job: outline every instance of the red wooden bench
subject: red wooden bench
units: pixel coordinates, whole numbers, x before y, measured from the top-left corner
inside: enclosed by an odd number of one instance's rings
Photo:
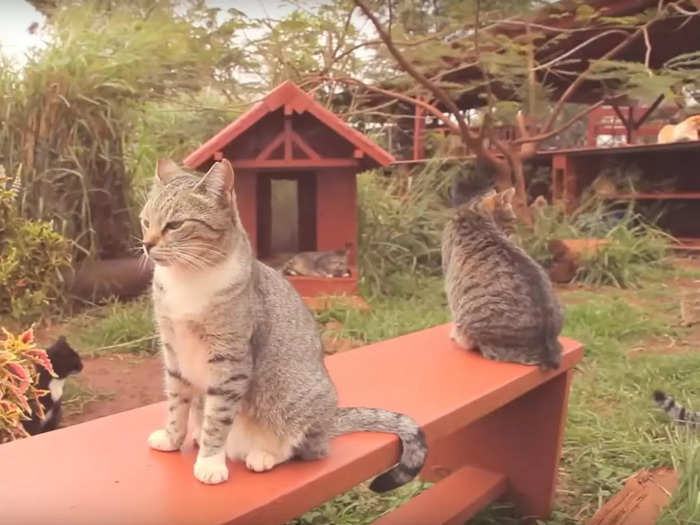
[[[376,523],[414,525],[462,522],[495,499],[507,495],[524,515],[547,516],[551,511],[572,370],[583,354],[580,343],[562,338],[565,350],[560,370],[544,373],[535,367],[492,362],[454,346],[448,337],[449,325],[440,326],[329,357],[326,362],[340,393],[341,405],[382,407],[411,414],[426,430],[430,456],[421,477],[438,483]],[[231,466],[229,482],[214,487],[201,484],[192,475],[195,452],[190,445],[181,454],[150,451],[145,439],[162,422],[165,406],[160,403],[0,446],[0,522],[9,524],[58,523],[72,524],[237,524],[268,525],[285,522],[386,469],[398,460],[399,442],[392,434],[358,433],[335,439],[329,457],[315,462],[290,462],[261,475],[248,472],[240,462]]]

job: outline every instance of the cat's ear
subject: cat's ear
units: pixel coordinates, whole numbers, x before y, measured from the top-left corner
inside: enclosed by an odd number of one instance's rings
[[[499,203],[500,194],[492,190],[491,190],[480,200],[479,204],[479,208],[481,211],[491,214],[498,207]]]
[[[499,194],[501,206],[508,206],[512,205],[512,202],[515,195],[515,187],[510,187]]]
[[[226,204],[232,202],[234,181],[234,172],[231,164],[226,158],[221,161],[214,163],[204,177],[204,184],[207,192],[216,196],[221,203]]]
[[[180,172],[180,168],[175,162],[168,158],[159,158],[156,164],[156,178],[161,184],[166,184],[176,176]]]

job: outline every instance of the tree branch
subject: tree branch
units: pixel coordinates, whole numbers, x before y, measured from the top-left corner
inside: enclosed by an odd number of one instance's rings
[[[423,100],[405,95],[397,92],[366,84],[359,80],[349,77],[328,77],[323,76],[314,78],[318,80],[327,82],[334,81],[347,84],[351,84],[359,86],[369,91],[375,92],[421,107],[445,124],[453,132],[459,134],[461,129],[451,121],[449,115],[441,111],[433,105],[428,103]]]
[[[459,131],[465,146],[479,154],[483,153],[484,148],[476,136],[472,135],[458,107],[448,94],[442,89],[431,82],[410,63],[396,47],[393,42],[390,35],[386,32],[376,17],[366,5],[360,0],[353,0],[371,22],[389,51],[403,69],[412,77],[432,93],[455,117],[457,121]]]
[[[543,141],[565,130],[578,120],[595,109],[603,105],[605,101],[601,100],[577,113],[563,124],[554,130],[551,130],[544,133],[532,136],[525,136],[514,141],[513,142],[514,145],[520,145],[528,143]]]
[[[551,130],[563,107],[563,106],[576,91],[587,77],[593,69],[593,65],[589,64],[588,68],[579,74],[577,78],[570,84],[555,105],[550,116],[545,125],[545,131]],[[614,57],[626,48],[644,31],[659,19],[660,15],[657,11],[656,16],[647,22],[632,33],[618,44],[603,55],[599,60],[606,60]]]

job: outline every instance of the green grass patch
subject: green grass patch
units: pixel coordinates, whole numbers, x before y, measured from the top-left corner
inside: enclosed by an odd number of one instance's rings
[[[697,380],[700,356],[690,345],[679,352],[668,354],[653,353],[654,345],[667,340],[683,341],[689,330],[677,327],[679,288],[670,281],[655,280],[638,289],[622,289],[613,287],[581,288],[560,293],[567,310],[564,334],[586,344],[585,358],[576,371],[571,393],[555,508],[550,519],[543,523],[567,525],[582,523],[623,486],[626,479],[640,469],[676,464],[683,474],[682,485],[664,516],[663,523],[674,524],[699,522],[700,446],[692,433],[680,432],[652,402],[651,392],[660,387],[692,406],[700,405],[700,384]],[[335,320],[344,323],[342,332],[349,337],[371,342],[417,330],[449,320],[440,278],[407,279],[402,283],[392,283],[392,288],[402,290],[399,296],[370,299],[371,312],[337,308],[319,314],[319,321]],[[343,525],[370,523],[392,508],[402,503],[428,485],[417,482],[399,493],[379,496],[373,494],[363,485],[333,499],[292,522],[296,525],[331,523]],[[521,522],[519,516],[509,504],[501,502],[493,505],[473,519],[471,523],[482,525],[514,525]],[[667,279],[682,278],[693,271],[681,268],[658,273]]]
[[[368,300],[371,310],[367,312],[337,304],[332,308],[316,314],[319,322],[337,321],[344,324],[338,335],[369,343],[380,341],[447,322],[449,318],[442,279],[435,277],[419,277],[393,276],[391,286],[401,291],[394,296],[375,296]]]
[[[132,302],[122,303],[114,301],[102,306],[88,310],[71,320],[65,328],[65,333],[69,340],[79,351],[83,357],[93,357],[107,353],[146,352],[155,352],[155,330],[150,303],[146,297]]]

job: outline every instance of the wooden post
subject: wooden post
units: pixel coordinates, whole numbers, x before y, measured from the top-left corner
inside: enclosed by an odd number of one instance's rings
[[[423,115],[424,111],[421,106],[416,105],[415,108],[414,119],[413,152],[413,160],[419,160],[424,158],[423,142],[424,122],[425,118]]]
[[[467,465],[505,474],[508,480],[510,495],[522,516],[545,518],[551,513],[555,492],[557,472],[566,418],[571,371],[557,376],[541,386],[453,434],[430,444],[430,453],[421,477],[429,481],[437,481]]]

